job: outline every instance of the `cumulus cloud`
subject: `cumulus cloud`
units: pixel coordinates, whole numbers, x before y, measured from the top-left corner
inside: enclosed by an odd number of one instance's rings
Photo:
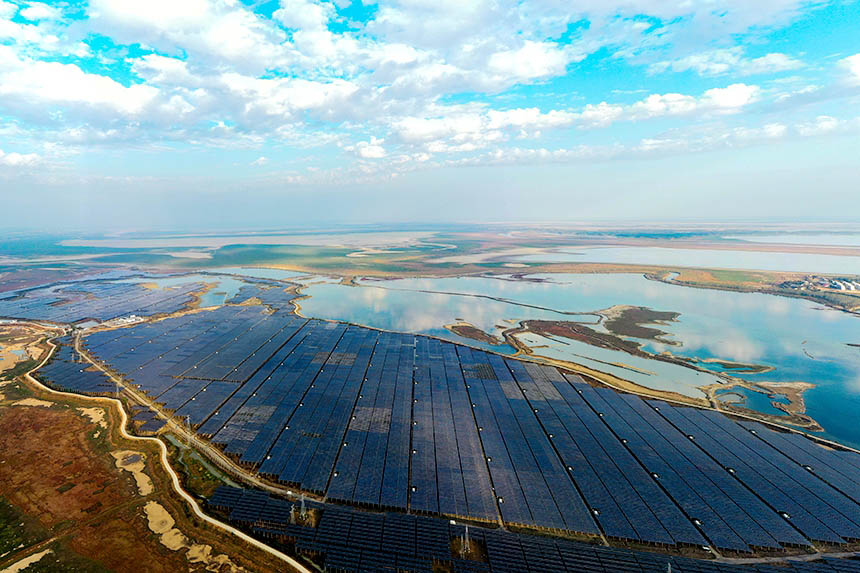
[[[20,15],[28,20],[34,21],[39,20],[55,20],[61,18],[61,11],[54,7],[40,2],[31,2],[28,6],[20,10]]]
[[[383,146],[384,140],[372,136],[369,141],[362,141],[353,146],[348,146],[344,149],[354,152],[359,157],[363,159],[381,159],[387,156],[387,152]]]
[[[219,77],[221,85],[232,94],[241,98],[244,103],[244,116],[270,116],[289,119],[298,113],[309,110],[315,110],[323,116],[335,116],[338,105],[346,100],[359,89],[356,85],[346,80],[317,81],[291,78],[259,78],[233,73],[226,73]]]
[[[19,8],[17,5],[6,1],[0,0],[0,18],[8,19],[11,18],[18,12]]]
[[[563,110],[554,110],[544,113],[537,108],[518,108],[507,110],[491,110],[487,111],[488,125],[489,129],[497,129],[509,127],[534,129],[538,129],[562,127],[570,125],[576,121],[578,115],[572,112]]]
[[[454,106],[437,108],[435,117],[406,117],[394,123],[393,128],[401,141],[410,144],[423,144],[430,152],[472,151],[507,139],[513,134],[526,137],[544,130],[575,127],[582,128],[604,128],[617,121],[638,121],[669,116],[681,116],[694,114],[721,115],[736,113],[757,99],[760,87],[743,84],[733,84],[724,88],[713,88],[698,97],[684,94],[653,94],[630,105],[613,104],[605,102],[598,104],[588,104],[580,110],[552,110],[544,112],[537,108],[517,108],[505,110],[481,109]]]
[[[11,167],[26,167],[35,165],[41,161],[41,157],[37,154],[33,153],[27,154],[22,154],[15,152],[6,153],[2,150],[0,150],[0,166]]]
[[[164,84],[188,86],[193,86],[198,83],[197,79],[189,72],[187,62],[177,58],[167,57],[156,54],[146,54],[141,59],[133,60],[131,68],[133,72],[150,82],[157,84]]]
[[[674,93],[664,94],[654,94],[635,104],[631,107],[631,115],[635,118],[645,117],[650,118],[662,116],[683,115],[695,112],[732,113],[738,111],[755,100],[760,91],[758,86],[738,83],[722,88],[715,88],[708,90],[699,98],[687,95]]]
[[[846,119],[842,119],[826,115],[820,115],[813,120],[800,123],[795,128],[800,135],[808,137],[826,135],[837,133],[857,133],[860,129],[860,117]]]
[[[756,58],[744,58],[744,50],[740,46],[728,49],[714,50],[697,54],[693,54],[671,61],[662,61],[651,65],[650,70],[655,73],[669,71],[676,72],[693,71],[702,76],[732,75],[736,77],[775,73],[799,69],[804,66],[801,61],[785,54],[775,52]]]
[[[493,53],[489,58],[488,64],[490,69],[498,74],[520,80],[526,80],[563,74],[569,59],[564,50],[554,43],[527,41],[520,47],[513,50],[507,50]]]
[[[273,18],[289,28],[304,30],[318,30],[324,28],[329,20],[334,16],[336,8],[333,4],[326,2],[319,2],[311,0],[280,0],[281,7],[273,13]]]
[[[544,163],[568,163],[621,160],[674,155],[685,153],[698,153],[728,148],[740,148],[769,143],[784,139],[801,127],[769,122],[761,126],[705,129],[686,132],[668,133],[660,136],[643,138],[631,144],[581,145],[549,149],[543,147],[529,148],[518,147],[495,149],[482,154],[460,159],[451,159],[446,162],[453,165],[539,164]]]
[[[860,84],[860,53],[841,59],[840,63],[844,69],[846,69],[849,75],[849,80],[856,84]]]
[[[624,112],[624,106],[602,102],[596,105],[592,104],[587,104],[579,116],[585,126],[598,127],[606,127],[623,116]]]
[[[269,67],[276,66],[287,56],[282,45],[287,36],[274,23],[261,17],[239,3],[228,0],[148,0],[144,2],[128,2],[124,0],[91,0],[87,9],[91,27],[125,44],[142,43],[172,55],[187,53],[211,65],[226,63],[244,70],[262,72]]]
[[[107,109],[126,115],[136,115],[143,111],[158,95],[158,89],[145,85],[125,86],[108,77],[85,72],[77,65],[20,58],[9,46],[0,46],[0,99],[17,107],[33,110],[45,105],[58,105],[70,108],[96,107],[102,110]]]

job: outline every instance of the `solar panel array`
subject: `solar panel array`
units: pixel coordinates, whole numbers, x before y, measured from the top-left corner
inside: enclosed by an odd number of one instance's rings
[[[552,367],[520,361],[436,339],[298,317],[292,311],[294,294],[272,281],[258,280],[246,283],[230,302],[245,303],[87,335],[87,350],[239,462],[284,485],[325,496],[329,500],[367,508],[451,517],[611,539],[624,543],[669,547],[709,545],[725,553],[767,552],[819,544],[843,546],[860,540],[860,455],[824,448],[802,436],[775,431],[753,423],[738,423],[720,413],[650,401],[592,385]],[[176,308],[199,285],[141,293],[128,283],[91,282],[0,301],[0,310],[15,305],[31,317],[67,321],[86,316],[104,319],[144,307],[150,310]],[[67,341],[40,373],[61,389],[108,395],[116,388],[102,373],[86,369]],[[144,432],[157,431],[164,422],[148,409],[134,413]],[[156,301],[148,293],[171,294]]]
[[[42,381],[50,386],[59,390],[86,394],[111,396],[116,394],[117,386],[110,378],[87,362],[75,351],[70,337],[65,337],[54,342],[58,347],[49,361],[38,371],[37,375]],[[148,407],[136,405],[132,407],[132,420],[138,432],[142,434],[154,434],[164,426],[165,421]]]
[[[59,323],[75,323],[89,318],[102,321],[132,314],[146,316],[176,312],[193,300],[192,293],[201,289],[204,285],[198,282],[190,282],[166,288],[151,289],[136,283],[101,281],[87,281],[64,286],[60,285],[18,292],[0,299],[0,317],[53,321]]]
[[[88,394],[106,395],[116,393],[116,385],[106,375],[94,368],[75,351],[70,337],[65,337],[56,341],[57,349],[46,364],[39,370],[37,376],[57,389]]]
[[[583,543],[564,539],[532,535],[474,526],[469,528],[469,539],[483,548],[480,554],[463,555],[451,541],[464,539],[466,527],[437,518],[400,513],[371,513],[307,500],[305,507],[321,513],[316,527],[304,524],[300,518],[300,505],[259,491],[221,486],[208,500],[209,508],[222,514],[232,523],[267,541],[292,547],[299,553],[314,557],[330,572],[370,572],[389,571],[429,573],[435,570],[496,573],[596,572],[694,572],[698,573],[809,572],[825,573],[860,571],[860,560],[823,558],[812,561],[785,561],[772,564],[736,565]]]
[[[226,400],[242,387],[240,376],[247,377],[261,366],[305,321],[282,311],[271,313],[259,306],[226,306],[210,312],[197,313],[140,325],[134,328],[97,332],[86,337],[86,344],[89,351],[114,369],[123,373],[127,380],[144,390],[166,409],[193,425],[201,424]]]
[[[291,290],[286,288],[284,282],[248,277],[242,277],[243,284],[236,295],[227,301],[230,304],[252,304],[254,299],[271,308],[292,311],[296,308],[293,302],[297,295]]]

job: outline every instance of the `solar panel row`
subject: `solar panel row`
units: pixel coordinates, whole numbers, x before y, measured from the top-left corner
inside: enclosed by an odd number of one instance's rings
[[[317,359],[318,355],[328,356],[345,330],[346,326],[310,320],[291,340],[292,351],[283,362],[237,412],[229,423],[233,428],[224,436],[215,435],[214,441],[222,443],[228,434],[231,438],[224,451],[236,456],[244,463],[253,465],[262,463],[281,432],[287,429],[289,419],[295,410],[304,406],[302,399],[325,361]]]
[[[293,503],[255,491],[224,487],[218,489],[208,501],[209,507],[228,516],[230,521],[263,538],[294,546],[297,552],[320,557],[327,571],[389,571],[429,572],[438,570],[483,571],[490,573],[514,573],[559,571],[604,573],[621,571],[652,572],[750,573],[755,572],[815,572],[860,571],[860,561],[828,558],[811,561],[787,561],[771,564],[739,565],[587,544],[566,539],[545,537],[472,526],[467,533],[471,546],[483,548],[476,553],[460,553],[466,533],[465,527],[436,518],[398,513],[373,514],[317,502],[307,502],[306,506],[322,514],[315,528],[295,520],[298,510]]]
[[[673,455],[671,446],[640,417],[635,414],[617,394],[600,392],[586,385],[579,385],[585,399],[650,474],[679,506],[685,514],[713,544],[723,550],[750,551],[744,540],[720,515],[720,507],[713,508],[709,502],[711,495],[719,495],[714,487],[707,484],[699,471],[687,460],[678,455]]]
[[[578,394],[570,383],[553,368],[508,361],[508,365],[514,373],[547,433],[553,436],[553,443],[574,479],[581,484],[581,490],[606,535],[610,537],[659,544],[670,544],[704,545],[705,540],[683,515],[668,496],[657,485]]]
[[[261,471],[284,483],[298,486],[309,491],[324,492],[352,410],[363,380],[377,336],[375,331],[351,327],[346,329],[328,361],[321,369],[319,375],[303,400],[304,406],[288,421],[289,429],[284,430],[272,449],[272,457],[261,465]]]
[[[847,496],[856,500],[860,498],[860,474],[857,470],[857,466],[850,463],[834,451],[818,446],[801,436],[796,434],[778,433],[762,425],[751,422],[740,423],[748,429],[756,431],[757,437],[769,444],[775,449],[783,453],[806,470],[811,472]],[[851,454],[855,457],[860,457],[855,454]]]
[[[52,386],[61,390],[97,395],[106,395],[115,394],[117,385],[101,372],[93,369],[89,363],[84,362],[72,346],[72,340],[67,337],[56,342],[58,347],[50,361],[39,370],[38,377],[47,382]]]
[[[676,427],[690,437],[728,472],[758,494],[773,510],[790,517],[792,524],[811,540],[828,543],[842,543],[846,542],[828,524],[817,504],[811,504],[808,494],[800,485],[787,478],[780,467],[764,462],[755,450],[736,440],[711,421],[698,410],[687,408],[675,408],[660,403],[660,413]]]
[[[476,420],[480,412],[486,414],[478,404],[488,404],[502,435],[515,472],[514,478],[523,492],[529,492],[524,497],[535,523],[544,527],[588,533],[598,533],[597,528],[575,486],[554,450],[551,441],[543,430],[503,359],[499,356],[460,347],[458,351],[466,378],[467,387],[475,405]],[[488,463],[495,480],[493,459]],[[501,501],[503,515],[504,509],[505,499]]]

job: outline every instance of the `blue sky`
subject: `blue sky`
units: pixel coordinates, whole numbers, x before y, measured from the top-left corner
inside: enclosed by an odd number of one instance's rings
[[[293,218],[360,221],[423,220],[753,218],[852,219],[860,212],[860,2],[843,0],[722,0],[378,0],[186,0],[30,2],[0,0],[0,193],[8,209],[41,211],[40,225],[109,227],[195,224],[275,225]]]

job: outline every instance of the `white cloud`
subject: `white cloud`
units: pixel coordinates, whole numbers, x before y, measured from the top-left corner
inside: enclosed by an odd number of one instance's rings
[[[384,140],[375,137],[371,137],[370,141],[362,141],[353,146],[346,147],[347,150],[356,153],[360,158],[367,159],[381,159],[387,156],[387,152],[383,146]]]
[[[692,96],[676,93],[670,93],[666,94],[652,94],[643,100],[633,104],[632,109],[634,116],[651,118],[666,115],[677,115],[689,113],[693,111],[697,108],[698,104],[697,100]]]
[[[251,165],[256,166],[262,166],[268,163],[268,159],[264,156],[260,156],[255,160],[251,162]]]
[[[586,56],[604,49],[616,59],[648,66],[659,52],[662,60],[653,70],[692,71],[705,76],[737,77],[798,68],[802,62],[779,52],[749,59],[741,48],[702,49],[722,43],[708,41],[790,21],[808,2],[799,0],[701,2],[653,0],[521,0],[390,0],[377,6],[375,19],[369,23],[344,22],[336,8],[349,0],[282,0],[271,19],[255,12],[260,4],[231,0],[147,0],[91,0],[86,9],[89,21],[65,22],[53,3],[28,3],[15,23],[9,19],[20,7],[0,0],[0,105],[15,118],[35,119],[41,124],[57,126],[55,140],[83,146],[119,142],[187,141],[200,146],[260,147],[273,140],[310,145],[338,145],[365,160],[362,165],[425,161],[435,153],[468,154],[499,149],[508,141],[540,138],[548,131],[605,128],[618,122],[670,118],[677,125],[692,117],[718,122],[764,97],[775,97],[772,88],[736,83],[697,94],[657,93],[623,103],[580,101],[575,82],[566,82],[558,93],[536,90],[547,99],[531,100],[527,93],[510,94],[524,99],[504,99],[508,88],[564,75]],[[128,44],[157,52],[127,60],[135,82],[84,71],[120,61]],[[777,124],[733,133],[732,140],[784,137],[787,127]],[[82,39],[92,33],[108,35],[118,46],[115,51],[90,55]],[[43,54],[64,52],[92,58],[93,67],[38,60]],[[679,138],[662,135],[640,141],[641,149],[672,147]],[[860,53],[841,62],[854,78],[860,78]],[[590,24],[566,35],[570,24],[584,19]],[[486,92],[489,97],[472,99],[469,92]],[[468,104],[445,104],[451,96]],[[647,24],[642,15],[661,20]]]
[[[19,7],[15,4],[1,0],[0,1],[0,18],[12,18],[18,11]]]
[[[143,85],[124,86],[108,77],[85,72],[76,65],[41,61],[18,57],[9,46],[0,46],[0,101],[6,101],[19,108],[24,107],[35,111],[39,109],[44,113],[44,105],[81,106],[110,110],[129,115],[140,114],[158,95],[159,91],[154,87]]]
[[[540,164],[545,163],[574,163],[588,161],[611,161],[704,152],[727,148],[739,148],[770,143],[784,139],[791,133],[790,127],[776,122],[755,127],[718,128],[665,134],[661,136],[644,138],[632,144],[580,145],[556,149],[511,147],[492,150],[477,156],[451,159],[447,164],[454,165]]]
[[[33,153],[29,154],[21,154],[16,152],[6,153],[2,150],[0,150],[0,166],[13,167],[25,167],[35,165],[41,161],[41,157],[37,154]]]
[[[562,110],[552,110],[544,114],[537,108],[518,108],[507,110],[489,110],[487,113],[489,129],[498,129],[512,127],[526,129],[540,129],[561,127],[573,124],[578,116],[574,113]]]
[[[723,88],[715,88],[706,91],[703,97],[700,101],[700,106],[706,110],[713,109],[723,111],[736,111],[745,106],[755,101],[760,92],[760,87],[753,85],[748,85],[741,83],[737,83]]]
[[[180,85],[188,86],[196,84],[197,80],[189,73],[187,62],[176,58],[167,57],[155,54],[149,54],[132,62],[132,71],[148,81],[159,84]]]
[[[733,113],[754,102],[761,91],[758,86],[739,83],[730,85],[724,88],[715,88],[708,90],[699,98],[688,95],[675,93],[663,94],[653,94],[642,100],[630,106],[628,114],[630,119],[638,119],[668,116],[688,115],[694,113]]]
[[[843,122],[831,116],[822,115],[817,117],[814,121],[805,122],[797,126],[798,132],[804,136],[816,136],[831,133],[842,127]]]
[[[343,104],[359,89],[356,85],[346,80],[318,81],[288,78],[262,79],[235,73],[221,74],[219,79],[222,87],[235,96],[241,98],[243,105],[243,115],[247,117],[262,116],[275,116],[285,120],[294,119],[297,113],[313,109],[321,117],[334,118]]]
[[[518,81],[528,80],[550,76],[560,75],[564,73],[569,59],[565,52],[555,43],[526,41],[522,47],[512,50],[507,50],[494,53],[490,56],[488,63],[490,70],[501,75],[514,78]]]
[[[438,106],[433,108],[433,115],[404,117],[393,122],[391,127],[401,142],[430,153],[468,153],[507,141],[513,137],[524,138],[539,135],[545,130],[572,128],[604,128],[618,121],[640,121],[663,117],[699,115],[716,116],[736,113],[757,99],[760,87],[743,84],[733,84],[724,88],[709,89],[699,97],[683,94],[653,94],[630,105],[611,104],[606,102],[585,105],[580,111],[568,110],[552,110],[544,112],[537,108],[516,108],[505,110],[486,109],[479,106]]]
[[[860,85],[860,53],[847,57],[841,60],[840,61],[841,66],[848,71],[850,80]]]
[[[681,72],[691,70],[703,76],[713,76],[730,74],[735,77],[774,73],[798,69],[804,66],[802,62],[783,53],[770,53],[757,58],[745,58],[741,46],[728,49],[714,50],[691,55],[671,61],[662,61],[652,65],[650,69],[653,73],[666,71]]]
[[[95,30],[126,44],[141,43],[171,54],[186,53],[212,65],[227,63],[239,69],[261,73],[268,68],[283,62],[286,54],[283,44],[286,36],[274,23],[261,17],[234,0],[148,0],[144,2],[130,2],[123,0],[92,0],[88,7],[90,23]]]
[[[596,105],[592,104],[587,104],[580,115],[581,120],[585,126],[598,127],[604,127],[621,118],[624,113],[624,106],[609,104],[604,101]]]
[[[20,15],[27,19],[32,21],[41,20],[56,20],[62,17],[61,11],[54,7],[40,2],[31,2],[28,6],[20,10]]]
[[[319,2],[311,0],[280,0],[281,8],[274,12],[273,18],[289,28],[298,29],[322,29],[336,12],[335,6],[327,2]]]

